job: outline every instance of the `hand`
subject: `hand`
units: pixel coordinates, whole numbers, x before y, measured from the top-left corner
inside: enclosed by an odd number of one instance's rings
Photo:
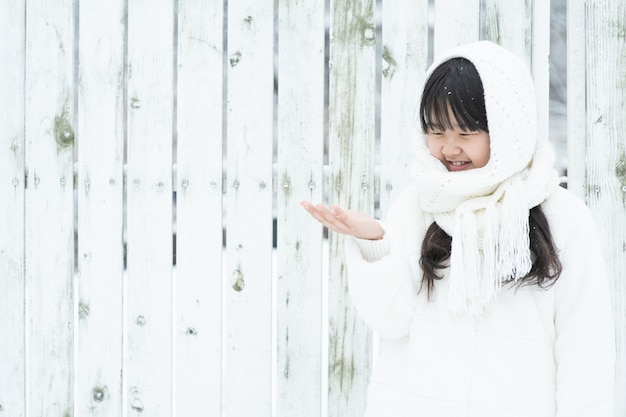
[[[335,205],[328,208],[322,204],[314,205],[308,202],[304,201],[300,203],[314,218],[329,229],[339,233],[350,235],[361,239],[378,240],[383,238],[384,231],[379,223],[371,217],[357,211],[345,210]]]

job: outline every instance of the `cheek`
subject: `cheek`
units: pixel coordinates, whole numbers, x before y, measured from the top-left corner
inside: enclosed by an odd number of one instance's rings
[[[473,162],[476,168],[480,168],[486,165],[490,158],[490,143],[489,136],[487,135],[483,138],[475,145],[477,145],[474,150],[474,160]]]
[[[441,159],[441,151],[440,146],[438,146],[435,140],[429,139],[427,141],[427,147],[431,155],[439,159]]]

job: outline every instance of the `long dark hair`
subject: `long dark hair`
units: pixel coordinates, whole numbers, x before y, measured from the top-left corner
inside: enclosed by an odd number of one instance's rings
[[[489,133],[482,82],[476,68],[469,60],[462,58],[453,58],[443,63],[434,70],[425,85],[420,106],[420,121],[422,129],[426,134],[429,130],[452,128],[453,124],[450,117],[451,112],[460,129],[472,131],[482,130]],[[548,221],[539,205],[529,210],[529,230],[530,248],[533,259],[531,270],[517,282],[519,286],[536,285],[542,288],[550,288],[561,274],[562,266],[551,233]],[[423,271],[422,289],[426,288],[430,298],[434,289],[435,281],[441,279],[440,270],[446,268],[450,257],[452,238],[434,221],[427,230],[422,243],[420,265]]]

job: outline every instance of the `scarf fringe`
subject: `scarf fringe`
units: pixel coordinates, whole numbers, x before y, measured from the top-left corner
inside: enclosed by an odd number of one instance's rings
[[[500,291],[504,282],[512,279],[516,281],[526,275],[532,267],[532,261],[530,251],[528,216],[529,211],[520,181],[518,180],[503,188],[500,198],[494,197],[489,204],[479,209],[465,207],[456,209],[452,242],[450,273],[450,279],[448,289],[448,301],[454,313],[482,316]],[[482,230],[482,236],[477,235],[476,230]],[[501,204],[501,211],[496,208],[496,204]],[[478,220],[479,216],[482,222],[479,228]]]
[[[502,215],[503,216],[498,241],[498,246],[500,250],[498,273],[499,278],[502,280],[512,279],[516,281],[528,274],[532,266],[532,262],[530,252],[529,229],[528,217],[529,213],[523,191],[516,183],[509,191],[505,193],[503,204]]]

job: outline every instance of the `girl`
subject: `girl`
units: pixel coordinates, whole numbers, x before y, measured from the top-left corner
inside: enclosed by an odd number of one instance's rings
[[[425,139],[418,141],[413,185],[402,192],[389,209],[385,224],[354,211],[302,202],[309,213],[329,229],[352,236],[346,243],[350,295],[361,317],[380,337],[380,356],[370,380],[366,417],[520,417],[613,416],[614,336],[609,288],[596,230],[589,209],[571,193],[559,187],[552,150],[546,138],[537,138],[535,98],[532,79],[524,63],[496,44],[484,41],[457,47],[435,62],[428,72],[418,113]]]

